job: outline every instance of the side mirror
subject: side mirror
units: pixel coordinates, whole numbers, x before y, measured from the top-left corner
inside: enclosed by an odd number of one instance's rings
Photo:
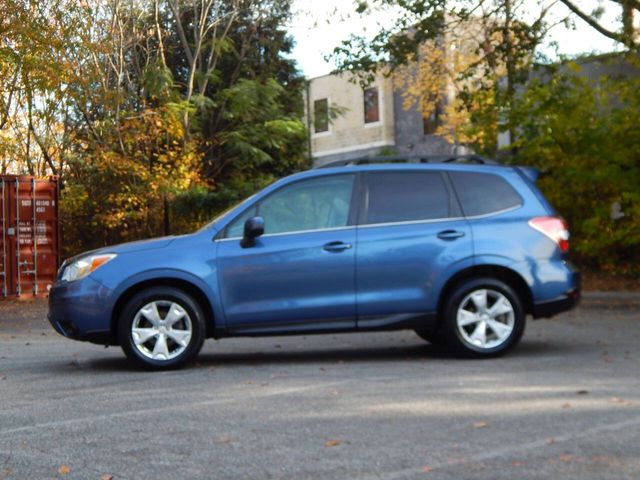
[[[244,225],[244,234],[240,244],[242,248],[247,248],[254,247],[256,243],[255,240],[258,237],[264,234],[264,218],[257,216],[247,219]]]

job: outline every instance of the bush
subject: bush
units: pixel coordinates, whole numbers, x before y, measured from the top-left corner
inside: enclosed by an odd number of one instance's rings
[[[640,274],[640,78],[600,78],[594,81],[577,75],[570,71],[564,73],[554,73],[546,82],[534,82],[527,87],[513,113],[513,123],[518,126],[519,137],[515,145],[516,154],[512,162],[540,167],[544,175],[539,181],[539,186],[551,202],[571,225],[573,255],[578,262],[587,267],[625,274]]]

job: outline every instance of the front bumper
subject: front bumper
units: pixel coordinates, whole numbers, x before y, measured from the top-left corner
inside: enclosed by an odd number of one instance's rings
[[[113,306],[112,292],[101,284],[89,277],[73,282],[59,282],[49,291],[49,309],[48,318],[55,331],[68,338],[106,345],[114,343],[111,330],[111,314]]]

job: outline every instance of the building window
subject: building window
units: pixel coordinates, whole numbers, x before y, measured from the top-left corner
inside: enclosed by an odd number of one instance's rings
[[[440,104],[436,104],[436,105],[432,112],[427,116],[423,116],[423,131],[424,135],[434,134],[440,125],[440,117],[442,112]]]
[[[315,133],[329,132],[329,109],[328,98],[323,99],[315,100],[314,103],[314,129]]]
[[[364,89],[364,120],[365,124],[378,122],[380,121],[379,98],[378,87],[371,87]]]

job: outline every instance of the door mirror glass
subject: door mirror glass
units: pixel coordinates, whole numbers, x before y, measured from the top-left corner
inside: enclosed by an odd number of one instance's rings
[[[244,232],[243,237],[241,241],[241,247],[246,248],[252,247],[256,245],[255,239],[260,236],[264,234],[264,221],[262,217],[256,216],[248,219],[244,224]]]

